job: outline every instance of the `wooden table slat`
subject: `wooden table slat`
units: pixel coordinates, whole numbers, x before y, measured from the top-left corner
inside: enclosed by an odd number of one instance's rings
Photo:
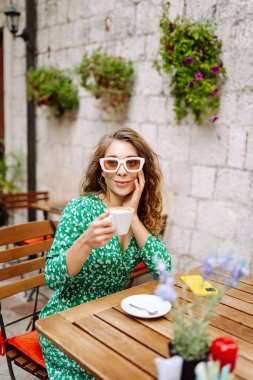
[[[171,339],[173,332],[174,327],[173,327],[172,323],[168,322],[169,321],[164,318],[154,319],[148,319],[150,320],[142,319],[138,319],[138,322],[145,326],[147,326],[156,332],[160,333],[162,335]],[[116,306],[113,308],[119,311],[120,311],[126,315],[119,305],[117,306]],[[130,318],[129,315],[128,318]]]
[[[109,308],[118,305],[126,297],[132,295],[143,293],[149,294],[153,294],[155,289],[157,285],[157,281],[153,281],[146,284],[137,286],[129,289],[124,290],[102,298],[103,299],[98,299],[91,302],[85,304],[85,308],[81,305],[61,312],[61,316],[70,322],[76,321],[76,317],[77,313],[81,320],[87,316],[92,315],[99,312]]]
[[[168,357],[168,339],[166,336],[162,336],[157,332],[148,326],[143,325],[140,320],[137,320],[133,318],[129,318],[129,316],[119,310],[115,309],[108,309],[95,315],[98,316],[97,317],[118,329],[120,331],[135,339],[136,341],[141,343],[154,351],[159,355],[164,357]],[[168,325],[163,318],[159,318],[158,323],[166,323],[166,328]]]
[[[144,371],[153,376],[156,377],[156,370],[154,364],[154,360],[158,355],[152,350],[148,349],[142,345],[132,338],[122,333],[110,325],[94,316],[91,316],[80,321],[80,319],[76,325],[94,337],[102,343],[106,344],[106,346],[115,351],[130,362],[139,367],[140,366]]]
[[[62,351],[67,354],[81,366],[98,379],[115,380],[121,379],[124,380],[134,379],[147,380],[154,379],[154,376],[149,375],[141,370],[118,354],[111,350],[106,346],[93,339],[90,335],[84,332],[81,334],[76,327],[67,321],[58,314],[39,320],[39,332],[41,333],[54,344],[61,347]]]

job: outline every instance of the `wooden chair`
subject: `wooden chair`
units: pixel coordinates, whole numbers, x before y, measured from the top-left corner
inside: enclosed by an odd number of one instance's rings
[[[45,201],[49,200],[49,192],[47,191],[28,191],[30,192],[18,193],[1,194],[0,199],[0,204],[1,210],[5,215],[5,225],[8,225],[8,221],[10,212],[13,211],[20,209],[30,209],[32,208],[31,204],[36,202],[39,201]]]
[[[38,287],[45,284],[43,269],[45,265],[45,253],[50,249],[58,222],[46,221],[37,221],[35,222],[30,222],[19,225],[11,226],[0,228],[0,253],[0,323],[2,335],[1,349],[6,351],[6,355],[9,372],[12,380],[16,380],[13,370],[12,364],[13,362],[38,378],[44,380],[48,378],[38,339],[38,332],[34,331],[13,337],[7,338],[6,327],[17,323],[26,318],[30,318],[34,329],[34,323],[38,316],[38,297],[34,297],[33,312],[9,323],[5,323],[3,315],[4,313],[2,300],[6,298],[35,288],[38,296]],[[35,238],[35,242],[30,244],[18,246],[14,244],[20,241]],[[43,240],[36,240],[43,235]],[[35,257],[31,261],[30,257]]]
[[[134,271],[130,277],[130,279],[128,283],[127,284],[126,288],[131,288],[129,287],[133,286],[134,279],[141,276],[149,273],[149,271],[148,269],[142,261],[140,264],[135,267]],[[164,214],[162,218],[163,218],[163,228],[160,235],[163,238],[166,226],[167,218],[167,214]]]

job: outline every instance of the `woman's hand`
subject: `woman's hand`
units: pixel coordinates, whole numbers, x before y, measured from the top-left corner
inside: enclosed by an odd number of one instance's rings
[[[141,197],[145,184],[145,179],[143,171],[137,173],[137,177],[135,180],[135,187],[134,191],[127,196],[125,198],[123,202],[123,206],[128,207],[133,207],[135,210],[135,214],[137,214],[138,207]]]
[[[115,227],[113,226],[111,218],[109,216],[109,212],[108,212],[101,214],[98,218],[91,222],[87,230],[83,233],[82,238],[86,245],[88,245],[90,249],[91,250],[95,248],[99,248],[102,247],[108,243],[112,238],[115,232]]]

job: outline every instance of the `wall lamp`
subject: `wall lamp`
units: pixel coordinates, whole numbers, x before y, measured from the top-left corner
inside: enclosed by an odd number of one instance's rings
[[[17,11],[12,2],[12,0],[10,2],[10,4],[7,8],[4,13],[6,17],[6,21],[8,29],[13,35],[15,37],[19,37],[23,38],[24,41],[28,41],[28,34],[25,28],[21,34],[17,35],[19,24],[19,20],[21,13],[18,11]]]

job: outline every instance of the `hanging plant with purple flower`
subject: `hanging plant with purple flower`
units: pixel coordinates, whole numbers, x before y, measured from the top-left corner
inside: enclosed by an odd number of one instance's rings
[[[174,109],[178,124],[190,111],[194,114],[196,122],[201,123],[204,115],[209,115],[213,124],[218,118],[216,114],[220,101],[220,89],[225,79],[225,73],[226,71],[220,58],[222,43],[217,37],[214,32],[214,27],[209,23],[200,23],[194,22],[178,17],[175,20],[171,21],[168,14],[170,4],[168,3],[163,5],[163,13],[160,22],[160,27],[162,31],[162,36],[160,40],[159,59],[154,62],[154,65],[160,73],[171,73],[171,94],[175,97]]]

